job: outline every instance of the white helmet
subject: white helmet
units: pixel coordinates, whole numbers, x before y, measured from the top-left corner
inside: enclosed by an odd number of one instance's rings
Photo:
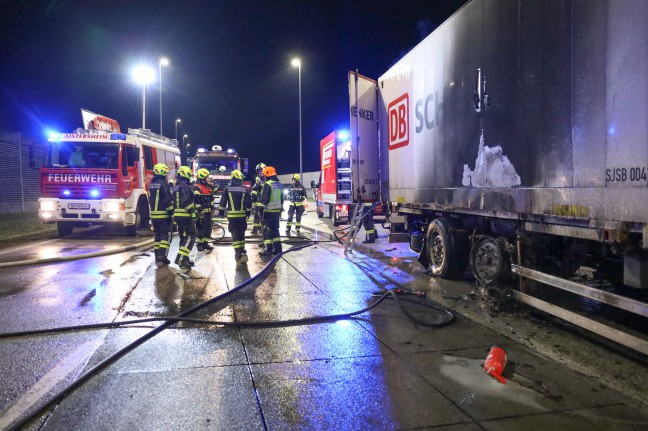
[[[220,168],[219,166],[219,172],[224,173],[226,171],[226,167],[225,166],[221,166]]]

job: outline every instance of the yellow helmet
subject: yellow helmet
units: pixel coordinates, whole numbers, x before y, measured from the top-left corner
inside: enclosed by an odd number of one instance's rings
[[[292,178],[294,180],[300,181],[300,175],[296,173],[296,174],[293,175]]]
[[[235,178],[241,180],[243,179],[243,176],[242,172],[238,170],[233,170],[231,174],[231,178]]]
[[[208,170],[204,168],[200,168],[197,172],[197,178],[200,179],[205,179],[209,176],[209,172]]]
[[[189,167],[185,166],[181,166],[178,170],[178,175],[182,177],[186,178],[190,180],[191,179],[193,175],[192,171]]]
[[[160,175],[164,176],[168,173],[170,169],[166,164],[162,163],[159,163],[154,166],[153,171],[155,175]]]

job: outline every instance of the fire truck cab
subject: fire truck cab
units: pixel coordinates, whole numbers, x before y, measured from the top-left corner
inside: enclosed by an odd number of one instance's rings
[[[169,179],[174,181],[177,169],[180,165],[180,152],[176,141],[152,133],[146,129],[129,129],[127,134],[104,130],[90,130],[78,129],[71,133],[50,133],[49,146],[41,171],[41,195],[38,206],[39,219],[45,223],[56,223],[60,236],[65,237],[71,235],[74,228],[98,224],[122,224],[129,236],[135,236],[138,229],[148,227],[149,209],[147,199],[147,188],[153,176],[153,166],[158,163],[164,163],[170,168]]]
[[[220,145],[215,145],[209,150],[199,147],[192,161],[192,168],[195,176],[198,169],[204,168],[210,171],[209,179],[214,185],[214,193],[218,199],[222,192],[230,181],[232,171],[239,170],[246,176],[248,172],[248,159],[240,157],[236,151],[232,149],[223,150]],[[245,181],[246,186],[250,185],[248,181]]]

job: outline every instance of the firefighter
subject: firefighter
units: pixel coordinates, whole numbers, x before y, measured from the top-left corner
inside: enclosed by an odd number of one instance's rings
[[[195,264],[188,258],[196,240],[196,224],[197,214],[195,209],[194,196],[191,185],[192,173],[191,169],[186,166],[181,166],[178,170],[176,185],[173,190],[173,196],[174,210],[173,217],[178,226],[180,240],[178,253],[174,262],[182,268],[190,268]]]
[[[363,226],[365,230],[365,240],[361,243],[374,243],[378,238],[377,232],[373,220],[373,211],[372,211],[374,204],[370,202],[364,202],[363,205]]]
[[[252,235],[257,236],[262,234],[262,230],[261,217],[262,210],[258,206],[258,201],[259,195],[262,189],[265,178],[263,175],[263,169],[267,166],[263,163],[259,163],[256,167],[256,171],[257,175],[254,186],[253,185],[251,193],[251,197],[253,204],[253,214]]]
[[[218,207],[219,213],[219,217],[223,217],[227,208],[228,229],[232,236],[232,242],[235,253],[235,260],[237,264],[242,264],[248,261],[247,253],[245,249],[245,234],[247,227],[247,218],[250,214],[252,210],[251,192],[243,183],[243,173],[237,169],[231,172],[231,179],[229,184],[225,187]]]
[[[260,252],[260,256],[267,256],[275,254],[279,254],[283,251],[279,232],[279,221],[281,212],[283,208],[283,200],[282,185],[278,179],[275,168],[267,165],[263,170],[265,181],[260,195],[258,204],[262,210],[264,250]]]
[[[289,191],[288,195],[290,199],[286,229],[287,234],[291,231],[293,216],[296,212],[296,223],[295,221],[296,232],[299,233],[301,226],[301,219],[305,209],[304,207],[304,203],[307,197],[305,188],[303,186],[300,182],[300,174],[294,174],[292,178],[293,184],[289,187]]]
[[[194,195],[196,205],[197,221],[197,251],[212,250],[214,248],[210,245],[212,228],[212,215],[214,208],[214,203],[213,190],[209,185],[207,180],[210,173],[206,168],[201,168],[196,172],[197,180],[195,184],[192,188]]]
[[[154,250],[156,262],[160,262],[166,264],[170,263],[167,257],[171,240],[173,207],[172,192],[167,180],[167,175],[170,169],[165,163],[157,163],[153,169],[154,175],[148,189],[148,198],[150,210],[150,217],[154,232]]]

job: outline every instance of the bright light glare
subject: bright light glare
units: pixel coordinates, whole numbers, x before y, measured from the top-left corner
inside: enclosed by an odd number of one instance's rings
[[[50,211],[55,210],[55,202],[50,200],[40,201],[40,209]]]
[[[169,58],[164,57],[160,59],[160,64],[164,66],[168,66],[170,63],[168,59]]]
[[[291,61],[291,65],[294,67],[301,67],[301,60],[299,58],[295,58]]]
[[[338,131],[337,133],[337,137],[338,139],[343,141],[349,139],[350,137],[350,133],[347,131]]]
[[[48,131],[47,133],[49,142],[50,141],[56,141],[60,139],[61,135],[59,132],[52,131]]]
[[[93,197],[98,197],[99,195],[99,191],[95,189],[93,189],[92,191],[91,189],[90,195]]]
[[[120,203],[118,202],[105,202],[104,205],[105,211],[108,212],[115,212],[120,210]]]
[[[155,79],[155,73],[150,67],[144,66],[137,66],[133,71],[133,78],[138,84],[145,85],[151,82]]]

